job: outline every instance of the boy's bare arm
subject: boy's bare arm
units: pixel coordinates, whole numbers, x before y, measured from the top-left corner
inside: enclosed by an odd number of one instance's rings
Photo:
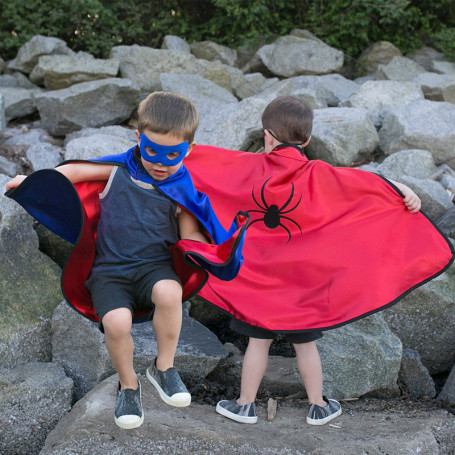
[[[421,206],[421,201],[414,191],[407,186],[399,182],[393,181],[395,180],[387,179],[392,183],[399,188],[399,189],[404,195],[403,199],[404,203],[408,210],[412,213],[419,213]]]
[[[85,181],[104,180],[108,179],[112,169],[112,165],[97,164],[89,163],[71,163],[57,167],[56,170],[60,172],[68,178],[72,183],[76,183]],[[25,175],[18,175],[8,182],[6,186],[6,190],[18,187],[26,177]]]
[[[200,231],[198,223],[194,216],[185,210],[182,209],[181,213],[178,215],[178,219],[180,234],[180,239],[186,239],[195,240],[204,243],[208,243],[208,242],[204,235]]]

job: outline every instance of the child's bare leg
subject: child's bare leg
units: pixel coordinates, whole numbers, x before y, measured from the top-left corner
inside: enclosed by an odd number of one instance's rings
[[[151,297],[155,307],[153,318],[153,325],[157,339],[158,354],[156,361],[156,366],[158,370],[165,371],[173,366],[175,354],[182,325],[182,287],[177,281],[171,280],[161,280],[156,283],[153,288]]]
[[[114,367],[119,375],[121,390],[126,389],[137,389],[138,385],[137,376],[134,370],[133,363],[133,358],[134,344],[131,334],[132,318],[131,311],[126,308],[120,308],[107,312],[102,321],[105,333],[105,340],[106,346],[113,363]]]
[[[267,339],[249,338],[248,346],[243,360],[241,382],[241,391],[237,403],[242,406],[255,401],[256,395],[268,364],[268,358],[270,346],[273,340],[271,339]]]
[[[297,362],[299,371],[304,383],[309,402],[311,404],[316,404],[319,406],[324,407],[328,404],[323,400],[323,384],[322,367],[320,358],[316,343],[315,341],[304,343],[293,343],[296,352]]]

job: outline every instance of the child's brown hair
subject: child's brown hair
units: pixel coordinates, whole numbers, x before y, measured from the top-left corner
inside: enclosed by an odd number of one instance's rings
[[[313,110],[309,103],[296,97],[290,96],[281,96],[273,100],[265,109],[262,116],[262,124],[264,129],[270,130],[279,141],[284,143],[303,144],[308,141],[311,135],[313,120]]]
[[[196,107],[192,101],[186,97],[177,93],[171,92],[158,91],[150,94],[139,104],[138,113],[138,130],[141,135],[146,130],[159,134],[170,134],[177,137],[182,138],[189,143],[193,142],[195,132],[198,125],[198,112]]]

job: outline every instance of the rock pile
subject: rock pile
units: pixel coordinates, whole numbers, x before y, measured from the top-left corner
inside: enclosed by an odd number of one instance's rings
[[[408,184],[421,197],[423,209],[448,236],[455,239],[455,66],[429,47],[404,57],[392,43],[380,42],[363,52],[355,72],[364,72],[360,78],[349,77],[341,52],[330,47],[306,30],[297,30],[255,50],[235,50],[209,42],[189,44],[177,36],[166,36],[160,50],[137,45],[113,47],[108,59],[97,59],[87,53],[74,53],[63,40],[37,35],[22,47],[15,59],[0,66],[0,185],[3,189],[11,176],[53,166],[65,159],[83,159],[123,152],[134,144],[135,110],[139,101],[154,90],[176,91],[192,98],[201,114],[196,142],[240,150],[258,151],[261,134],[261,114],[266,105],[278,95],[293,95],[309,101],[315,110],[314,130],[307,154],[337,166],[356,166]],[[113,398],[115,380],[103,339],[96,327],[61,302],[58,264],[63,265],[69,246],[36,225],[20,207],[1,195],[0,210],[0,308],[0,453],[23,454],[92,453],[93,444],[112,454],[129,438],[115,429],[107,405]],[[439,399],[446,405],[455,407],[455,271],[454,266],[436,279],[413,292],[391,309],[327,333],[318,343],[323,361],[326,394],[342,399],[372,395],[395,398],[403,390],[415,399]],[[212,383],[238,386],[243,353],[229,344],[223,345],[213,333],[226,322],[223,317],[195,299],[188,305],[175,363],[190,382],[209,378]],[[225,427],[225,439],[213,437],[219,432],[211,407],[199,405],[186,411],[164,410],[158,401],[147,403],[148,438],[135,431],[136,442],[129,441],[130,453],[145,453],[143,447],[155,444],[163,454],[178,446],[202,454],[223,450],[239,434],[231,423]],[[398,431],[366,411],[360,416],[371,424],[354,428],[348,423],[356,408],[342,422],[346,446],[357,452],[393,453],[395,443],[400,445],[400,435],[414,425],[395,415]],[[452,453],[455,449],[455,416],[434,407],[425,412],[400,453]],[[234,445],[239,453],[303,453],[314,450],[323,438],[325,453],[338,453],[335,439],[312,430],[303,431],[312,440],[299,452],[298,437],[289,435],[289,447],[276,445],[278,427],[271,432],[265,428],[251,429]],[[303,389],[292,357],[273,356],[262,388],[283,397]],[[141,374],[157,351],[152,329],[148,322],[134,327],[137,369]],[[286,425],[296,425],[287,406],[280,409]],[[77,404],[45,442],[47,435],[77,399]],[[349,443],[361,431],[370,432],[371,438]],[[434,378],[446,377],[453,368],[445,386],[435,384]],[[382,426],[387,429],[378,437],[372,435]],[[162,432],[171,425],[173,437]],[[93,430],[93,419],[104,423]],[[95,387],[102,401],[89,391]],[[164,428],[153,425],[158,418]],[[102,415],[110,416],[105,424]]]

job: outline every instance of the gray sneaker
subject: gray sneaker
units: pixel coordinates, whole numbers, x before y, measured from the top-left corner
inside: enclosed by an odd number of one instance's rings
[[[139,381],[137,390],[129,389],[120,390],[120,382],[118,386],[115,411],[115,422],[120,428],[127,429],[131,429],[139,427],[143,423],[144,419],[141,400],[141,385]]]
[[[149,381],[151,382],[158,392],[162,400],[171,406],[180,407],[185,407],[190,405],[191,401],[191,396],[182,381],[177,370],[173,367],[163,372],[156,368],[156,358],[154,362],[146,371],[146,375]]]
[[[307,417],[307,423],[311,425],[324,425],[338,416],[342,413],[341,406],[339,402],[333,399],[329,399],[324,396],[323,399],[328,403],[327,406],[323,407],[313,404],[310,407]]]
[[[216,407],[216,412],[235,421],[242,423],[253,424],[257,422],[257,418],[256,411],[254,403],[249,403],[243,406],[239,405],[235,399],[233,400],[223,400],[219,402]]]

